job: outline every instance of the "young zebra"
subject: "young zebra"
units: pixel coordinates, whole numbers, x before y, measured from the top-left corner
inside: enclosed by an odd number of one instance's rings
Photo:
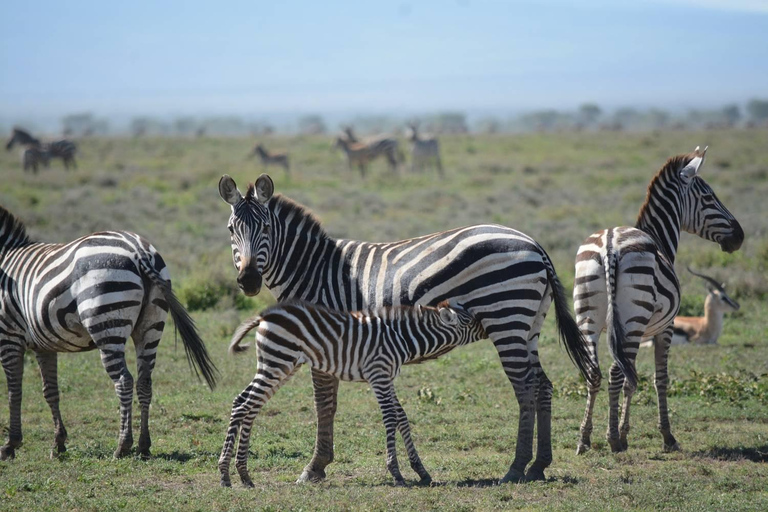
[[[34,351],[41,370],[45,397],[51,409],[55,428],[55,443],[51,456],[64,452],[67,435],[59,409],[59,394],[57,382],[57,353],[99,349],[104,367],[113,381],[120,404],[120,432],[116,457],[127,455],[133,443],[131,421],[134,380],[125,363],[125,350],[128,337],[133,337],[137,355],[138,377],[136,389],[141,410],[141,430],[138,447],[140,455],[149,456],[151,443],[148,426],[149,408],[152,395],[151,376],[168,309],[181,336],[189,361],[201,372],[211,388],[215,383],[215,369],[190,317],[172,292],[168,270],[162,258],[152,245],[136,234],[125,232],[104,232],[88,235],[66,244],[34,243],[27,235],[24,225],[9,212],[0,206],[0,358],[7,378],[10,406],[9,441],[0,448],[0,460],[11,459],[22,442],[21,412],[23,356],[27,349]]]
[[[74,156],[77,151],[77,147],[75,143],[65,139],[52,142],[44,145],[44,149],[48,152],[51,158],[61,158],[67,171],[71,165],[77,170],[77,165]]]
[[[627,450],[631,398],[637,387],[635,360],[642,337],[654,337],[655,363],[655,385],[658,397],[659,425],[666,451],[678,450],[679,446],[671,432],[667,406],[668,369],[667,362],[673,322],[680,304],[680,289],[674,266],[681,229],[721,245],[722,250],[730,253],[739,249],[745,237],[741,226],[699,175],[707,151],[697,148],[693,153],[670,158],[650,183],[645,202],[641,207],[635,227],[620,227],[603,230],[591,235],[578,250],[574,290],[574,305],[577,319],[594,366],[598,367],[597,344],[602,331],[607,330],[608,345],[614,361],[610,369],[609,386],[610,413],[607,438],[613,452]],[[594,402],[601,385],[598,377],[590,386],[577,454],[589,450]],[[618,413],[619,395],[623,387],[624,399],[620,429]]]
[[[228,223],[238,285],[246,295],[258,295],[263,281],[278,301],[299,300],[343,311],[353,311],[389,306],[435,305],[448,298],[456,298],[481,324],[498,351],[503,368],[514,389],[520,411],[515,458],[502,482],[544,478],[544,471],[551,463],[551,409],[552,385],[539,362],[538,339],[547,312],[554,298],[557,328],[569,354],[584,376],[595,374],[587,368],[590,360],[553,265],[543,248],[530,237],[518,231],[500,225],[476,225],[390,243],[374,243],[334,239],[328,235],[317,220],[302,207],[281,196],[273,196],[274,186],[269,176],[263,175],[242,195],[231,177],[224,175],[219,183],[219,194],[232,207]],[[312,370],[318,424],[314,456],[298,480],[319,481],[325,477],[325,468],[333,459],[333,424],[339,380],[335,377]],[[536,458],[526,474],[526,468],[533,458],[533,424],[538,428]]]
[[[49,168],[51,154],[47,150],[40,146],[29,146],[22,154],[22,164],[24,171],[31,171],[37,174],[39,165],[41,165],[46,168]]]
[[[421,170],[426,164],[433,164],[437,169],[439,175],[443,176],[444,174],[440,156],[439,145],[439,141],[433,136],[422,138],[418,132],[418,125],[415,123],[408,123],[408,128],[407,137],[411,144],[411,153],[412,157],[411,164],[411,171],[414,172],[418,169]]]
[[[395,394],[393,380],[399,375],[402,365],[435,359],[455,348],[487,337],[483,328],[465,309],[443,300],[437,307],[393,307],[347,313],[302,303],[279,305],[242,324],[233,336],[229,352],[241,352],[249,347],[239,343],[251,329],[257,328],[256,339],[258,358],[256,375],[250,384],[234,400],[229,426],[219,462],[222,486],[230,486],[229,465],[239,428],[240,438],[236,459],[236,467],[244,486],[254,486],[247,469],[250,433],[256,415],[281,385],[289,379],[302,364],[307,363],[313,370],[344,381],[369,383],[379,403],[386,431],[387,468],[398,486],[406,485],[398,465],[395,447],[396,430],[400,432],[413,470],[420,476],[420,484],[429,484],[431,480],[420,459],[412,441],[408,419]]]
[[[19,128],[14,128],[11,137],[8,141],[6,145],[6,150],[9,151],[13,148],[14,145],[18,144],[22,146],[40,146],[41,144],[40,140],[34,137],[26,131]]]

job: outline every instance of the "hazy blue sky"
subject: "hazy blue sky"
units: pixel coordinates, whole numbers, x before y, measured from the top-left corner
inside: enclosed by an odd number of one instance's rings
[[[34,0],[6,2],[0,11],[0,117],[55,115],[88,109],[98,114],[195,114],[330,111],[371,112],[424,111],[447,108],[510,111],[546,107],[569,108],[590,100],[608,107],[623,105],[657,105],[671,109],[739,102],[754,96],[768,97],[768,0],[654,0],[639,2],[599,0],[564,1],[558,0],[504,1],[483,0],[390,2],[351,1],[205,2]]]

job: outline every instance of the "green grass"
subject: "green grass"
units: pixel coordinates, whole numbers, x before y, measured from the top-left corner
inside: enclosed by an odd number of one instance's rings
[[[541,345],[542,362],[556,389],[553,405],[553,463],[543,484],[490,485],[505,474],[514,454],[518,407],[492,346],[484,341],[427,364],[405,367],[396,384],[423,460],[438,485],[430,488],[394,488],[385,467],[384,431],[374,396],[365,385],[341,383],[336,429],[336,457],[325,483],[303,487],[292,484],[313,453],[314,419],[310,374],[305,368],[271,400],[255,423],[249,464],[257,489],[243,490],[233,474],[233,489],[220,489],[217,464],[233,397],[247,385],[256,369],[254,353],[231,359],[226,354],[227,340],[238,323],[273,300],[268,293],[248,300],[237,293],[226,224],[230,208],[219,198],[216,185],[223,172],[233,176],[242,189],[264,170],[246,157],[254,141],[242,139],[96,139],[82,141],[78,172],[65,172],[58,161],[36,176],[22,173],[16,152],[0,154],[0,203],[22,218],[34,238],[61,242],[101,229],[128,229],[147,235],[169,263],[176,291],[191,311],[223,377],[214,393],[194,378],[169,325],[159,351],[150,421],[154,458],[113,460],[118,428],[118,402],[97,353],[61,356],[59,375],[69,450],[63,460],[51,462],[52,424],[34,357],[26,357],[23,412],[25,442],[14,461],[0,462],[0,510],[129,510],[444,509],[650,509],[723,510],[768,508],[768,278],[768,235],[765,230],[768,189],[768,149],[764,130],[649,134],[581,134],[443,137],[445,178],[433,173],[390,175],[382,161],[374,164],[365,183],[330,148],[330,138],[275,138],[264,145],[291,151],[292,177],[273,169],[276,190],[310,207],[333,236],[380,241],[393,240],[476,222],[500,222],[533,235],[549,252],[567,288],[572,284],[574,254],[582,239],[599,228],[633,223],[650,178],[669,156],[710,144],[703,175],[743,225],[747,237],[742,250],[729,256],[710,243],[685,234],[677,261],[689,311],[696,312],[707,292],[699,280],[683,271],[685,263],[728,282],[729,293],[740,301],[743,309],[727,318],[720,346],[675,346],[670,357],[672,428],[684,451],[666,455],[657,429],[652,354],[644,350],[639,357],[640,388],[633,403],[629,452],[614,456],[603,439],[607,418],[607,392],[598,395],[592,452],[576,457],[575,447],[584,405],[584,385],[556,340],[552,319],[544,327]],[[8,431],[5,377],[0,377],[0,429]],[[415,481],[401,444],[397,445],[406,480]],[[603,367],[610,357],[601,345]]]

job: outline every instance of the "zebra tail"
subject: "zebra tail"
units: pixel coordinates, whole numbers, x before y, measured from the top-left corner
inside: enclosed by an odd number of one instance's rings
[[[616,278],[618,263],[617,259],[614,253],[609,250],[605,258],[604,265],[606,276],[607,311],[606,318],[606,331],[609,349],[615,362],[623,374],[629,385],[633,387],[637,387],[637,375],[636,370],[632,364],[628,361],[624,348],[626,337],[625,331],[616,307]]]
[[[202,375],[211,390],[215,388],[217,379],[219,374],[218,370],[212,361],[204,343],[197,332],[194,321],[172,291],[171,283],[163,279],[146,258],[140,258],[140,266],[143,272],[160,290],[169,305],[170,312],[174,322],[176,330],[181,336],[188,361],[198,378]]]
[[[262,320],[261,316],[258,315],[253,318],[244,322],[237,328],[232,337],[229,347],[229,354],[232,355],[236,353],[240,353],[246,351],[250,348],[250,343],[242,345],[240,343],[244,337],[248,334],[249,331],[258,326]]]
[[[555,308],[556,322],[560,338],[565,347],[570,359],[579,370],[582,376],[591,384],[597,383],[601,377],[600,369],[593,361],[587,348],[587,344],[571,312],[565,293],[564,288],[557,275],[553,264],[547,258],[546,265],[549,281],[552,288],[553,300]]]

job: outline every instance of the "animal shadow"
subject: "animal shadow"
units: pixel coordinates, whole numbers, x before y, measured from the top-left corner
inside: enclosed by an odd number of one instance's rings
[[[709,450],[694,453],[695,456],[715,459],[723,461],[732,461],[747,460],[758,463],[764,463],[768,462],[768,444],[754,448],[740,447],[715,447]]]

